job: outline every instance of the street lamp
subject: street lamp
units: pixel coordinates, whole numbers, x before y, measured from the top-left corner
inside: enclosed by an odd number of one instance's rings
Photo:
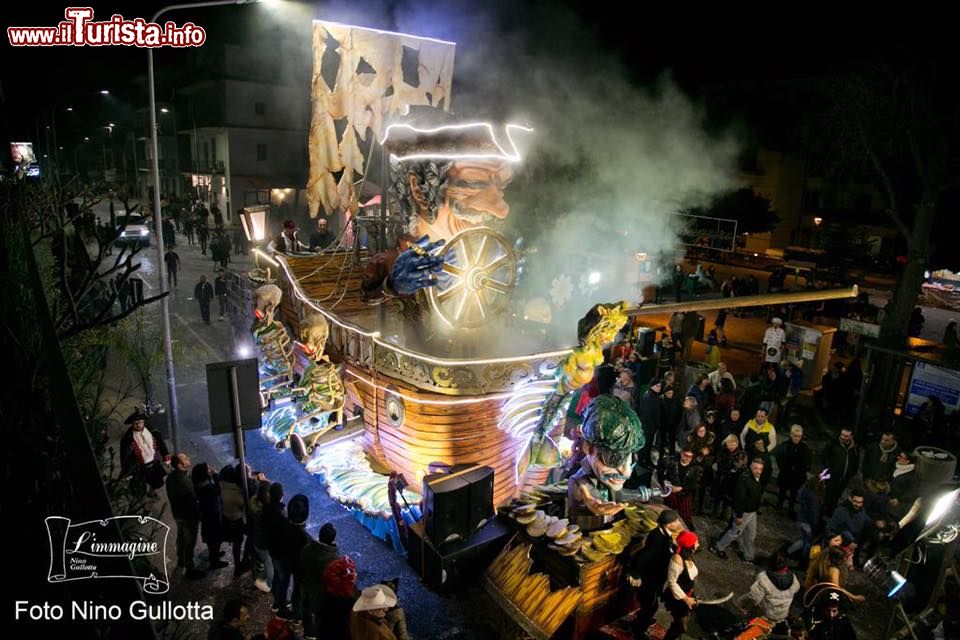
[[[98,92],[102,95],[108,95],[111,93],[107,90],[101,90]]]
[[[263,257],[268,263],[279,266],[277,262],[262,252],[259,246],[266,237],[266,221],[270,206],[265,204],[260,206],[246,207],[240,211],[241,225],[247,240],[252,245],[257,271],[261,270],[259,258]],[[272,282],[269,266],[266,272],[266,283]]]
[[[163,239],[160,188],[157,119],[153,49],[148,47],[148,88],[150,131],[150,140],[152,152],[151,171],[154,188],[153,201],[153,217],[156,231],[157,267],[159,286],[161,293],[169,293],[166,272],[163,267],[165,251]],[[168,415],[171,439],[175,452],[179,450],[178,436],[179,418],[176,390],[176,383],[173,356],[168,294],[160,299],[165,368],[167,375],[167,385],[169,404]],[[213,1],[169,5],[156,12],[149,23],[156,23],[161,15],[171,10],[189,9],[247,3],[247,0],[211,0]]]

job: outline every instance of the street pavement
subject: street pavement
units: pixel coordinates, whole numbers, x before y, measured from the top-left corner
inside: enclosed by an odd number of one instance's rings
[[[475,584],[453,595],[440,595],[422,585],[416,572],[386,543],[374,538],[344,508],[330,499],[318,478],[306,472],[289,451],[278,452],[255,431],[245,436],[248,463],[274,481],[283,483],[287,499],[300,492],[310,499],[310,512],[306,529],[314,539],[323,523],[332,522],[337,529],[340,552],[353,558],[358,570],[357,584],[359,588],[400,577],[399,598],[407,613],[408,626],[414,638],[508,638],[511,630],[502,630],[503,620],[498,609]],[[192,290],[203,273],[211,283],[216,275],[210,254],[203,256],[198,246],[190,246],[184,234],[177,234],[175,250],[182,261],[177,286],[171,288],[170,305],[171,331],[174,342],[176,383],[179,408],[179,450],[186,451],[195,463],[206,462],[215,470],[236,462],[231,435],[210,435],[205,364],[239,358],[230,321],[219,321],[216,300],[212,306],[210,326],[203,322]],[[270,596],[254,589],[249,572],[235,580],[231,566],[211,573],[205,579],[190,581],[175,576],[170,594],[171,602],[213,604],[217,612],[228,598],[239,597],[251,604],[251,622],[244,634],[260,633],[270,617]],[[152,244],[136,255],[141,265],[138,276],[144,280],[145,296],[158,292],[156,244]],[[173,623],[163,632],[179,638],[206,638],[206,623]],[[154,397],[167,405],[166,380],[162,369],[154,375]],[[251,256],[231,256],[230,270],[245,271],[254,266]],[[146,315],[149,324],[160,323],[159,305],[152,305]],[[102,203],[94,210],[101,219],[109,220],[108,204]],[[151,505],[173,526],[162,500]],[[115,413],[121,423],[133,405],[131,400]],[[197,545],[201,568],[206,566],[206,546]],[[123,430],[122,423],[115,428],[115,440]],[[173,569],[176,557],[170,557],[167,565]]]

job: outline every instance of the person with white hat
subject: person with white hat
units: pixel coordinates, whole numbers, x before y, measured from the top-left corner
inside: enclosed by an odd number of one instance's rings
[[[354,604],[351,619],[351,640],[396,640],[396,636],[390,629],[385,619],[388,610],[397,605],[397,599],[393,590],[388,586],[380,584],[363,589],[360,596]]]
[[[783,351],[783,347],[786,341],[785,333],[782,327],[783,323],[780,318],[774,317],[771,322],[771,326],[766,329],[763,340],[764,351],[763,355],[765,363],[772,363],[777,365],[781,362]]]

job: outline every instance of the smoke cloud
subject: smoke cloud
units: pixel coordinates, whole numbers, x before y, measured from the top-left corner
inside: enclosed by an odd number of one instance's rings
[[[575,341],[576,322],[596,301],[640,300],[638,252],[646,253],[655,274],[657,261],[664,263],[666,277],[678,249],[678,219],[672,215],[681,209],[707,203],[713,195],[736,186],[736,160],[740,147],[732,134],[707,134],[704,110],[683,94],[667,73],[649,85],[638,86],[629,80],[629,72],[609,51],[622,43],[603,43],[574,16],[553,5],[521,15],[471,11],[462,5],[443,16],[410,9],[395,9],[398,30],[414,33],[428,26],[458,43],[453,92],[453,110],[461,117],[506,121],[530,125],[536,132],[519,141],[525,157],[505,195],[512,209],[503,232],[509,237],[522,237],[526,252],[524,271],[516,296],[519,310],[529,299],[545,298],[551,308],[550,341],[569,345]],[[437,27],[449,18],[447,31]]]
[[[459,120],[481,119],[530,125],[536,132],[517,140],[525,156],[505,194],[512,211],[502,231],[511,239],[522,237],[525,254],[523,277],[514,295],[519,315],[528,301],[543,298],[550,307],[551,325],[540,328],[552,345],[565,346],[575,343],[576,322],[596,301],[640,300],[638,252],[646,253],[654,274],[658,262],[666,266],[665,276],[678,251],[678,219],[671,215],[684,208],[707,203],[713,195],[736,186],[736,160],[740,146],[732,134],[707,133],[704,110],[680,90],[667,73],[643,87],[630,80],[629,70],[610,52],[624,43],[603,43],[577,16],[553,3],[518,6],[525,3],[505,4],[494,11],[486,5],[455,2],[428,6],[412,2],[386,5],[378,17],[367,2],[361,17],[353,4],[349,15],[317,15],[328,20],[353,18],[354,23],[457,42],[452,107]]]

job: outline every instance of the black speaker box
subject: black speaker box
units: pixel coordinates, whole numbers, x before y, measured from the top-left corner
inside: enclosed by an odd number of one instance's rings
[[[440,546],[456,540],[464,540],[493,515],[493,486],[494,472],[492,468],[471,464],[452,466],[449,473],[427,474],[423,480],[424,523],[426,535],[436,545]]]
[[[478,577],[488,566],[508,541],[513,533],[512,528],[497,518],[493,518],[468,539],[456,541],[440,547],[435,546],[426,536],[420,522],[410,526],[407,540],[408,562],[418,572],[429,587],[437,589],[461,584],[466,585],[476,585]]]
[[[494,468],[487,466],[464,465],[462,478],[466,480],[469,486],[468,493],[468,512],[467,529],[468,535],[484,525],[494,514],[493,496],[494,490]],[[458,472],[456,466],[453,471],[454,473]]]
[[[438,545],[451,541],[466,538],[468,534],[469,484],[464,478],[449,473],[429,474],[423,477],[423,496],[425,532],[428,538]]]

